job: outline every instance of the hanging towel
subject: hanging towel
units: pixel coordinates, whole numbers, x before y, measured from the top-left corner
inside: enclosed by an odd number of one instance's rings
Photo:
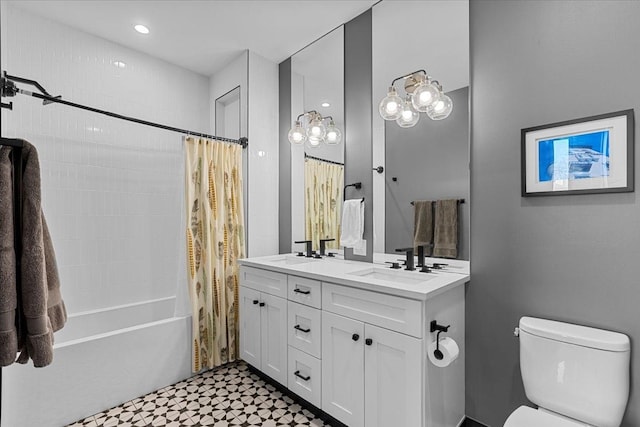
[[[343,204],[342,224],[340,240],[340,244],[345,247],[354,248],[361,246],[363,244],[364,222],[364,201],[360,199],[345,200]]]
[[[435,215],[434,246],[433,257],[457,258],[458,232],[458,199],[451,199],[449,200],[438,200],[435,204]]]
[[[433,239],[433,216],[432,211],[433,201],[414,201],[414,248],[417,254],[418,247],[426,245],[424,254],[429,257],[431,254]]]
[[[35,367],[45,367],[53,361],[53,333],[63,327],[67,318],[66,310],[61,296],[56,261],[51,238],[41,208],[40,170],[37,152],[34,146],[25,141],[22,149],[23,187],[21,196],[23,209],[22,216],[22,264],[20,272],[16,272],[14,263],[13,269],[5,268],[4,263],[5,256],[11,262],[5,246],[10,244],[13,253],[13,229],[9,237],[5,224],[8,219],[13,227],[13,207],[3,202],[0,207],[2,250],[2,273],[3,287],[6,282],[13,284],[13,294],[2,292],[0,304],[0,313],[13,304],[10,300],[6,308],[4,298],[14,299],[15,293],[16,274],[21,274],[21,292],[22,302],[21,309],[25,327],[17,338],[17,351],[21,352],[17,362],[26,364],[31,358]],[[5,194],[7,162],[3,152],[0,161],[0,173],[3,199]],[[11,314],[2,314],[2,322],[11,317],[15,323],[15,302]],[[0,331],[9,332],[6,325],[0,325]],[[3,347],[1,356],[4,363],[10,349],[5,356]],[[11,180],[9,194],[13,197]],[[11,341],[11,337],[3,336]],[[15,358],[15,352],[11,357]]]

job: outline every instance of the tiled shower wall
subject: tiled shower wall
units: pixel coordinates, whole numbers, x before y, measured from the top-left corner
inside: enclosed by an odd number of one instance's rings
[[[61,276],[63,296],[69,312],[73,313],[173,296],[186,290],[181,219],[183,208],[183,160],[181,135],[56,104],[44,106],[35,98],[18,95],[13,98],[13,111],[2,110],[2,136],[25,138],[37,147],[41,163],[43,207],[54,242]],[[2,8],[2,68],[10,74],[37,80],[52,94],[74,102],[172,126],[205,132],[209,131],[208,78],[124,47],[28,13],[3,1]],[[115,61],[125,62],[125,69],[114,65]]]

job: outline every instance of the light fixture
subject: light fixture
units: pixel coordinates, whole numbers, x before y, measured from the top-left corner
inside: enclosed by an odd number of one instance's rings
[[[140,24],[138,24],[134,26],[134,29],[138,32],[142,34],[149,34],[149,28],[144,25]]]
[[[328,102],[324,102],[320,105],[325,108],[326,108],[330,107],[330,103]]]
[[[447,118],[451,113],[453,106],[451,98],[444,93],[440,84],[427,75],[426,70],[419,70],[394,79],[391,84],[387,96],[380,101],[379,112],[384,120],[395,120],[400,127],[412,127],[419,121],[419,112],[424,112],[431,120],[441,120]],[[407,98],[402,100],[393,85],[399,80],[404,80],[404,88]]]
[[[335,125],[333,118],[330,116],[323,117],[318,111],[313,110],[299,115],[293,125],[288,134],[288,138],[291,144],[298,145],[302,144],[306,142],[312,148],[318,147],[323,142],[329,145],[334,145],[339,144],[342,138],[342,133]],[[324,122],[329,119],[329,123],[326,127]]]

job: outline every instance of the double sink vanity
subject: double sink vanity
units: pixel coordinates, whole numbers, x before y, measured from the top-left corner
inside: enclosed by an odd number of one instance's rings
[[[350,427],[445,427],[458,426],[464,417],[464,285],[469,280],[469,261],[426,258],[426,264],[446,263],[443,268],[426,273],[389,268],[386,263],[397,260],[394,254],[375,254],[373,263],[344,260],[338,257],[317,259],[287,255],[278,255],[240,260],[240,350],[242,359],[308,402]],[[428,347],[436,338],[436,332],[430,332],[430,323],[435,320],[439,325],[451,325],[444,335],[456,341],[460,349],[459,357],[448,366],[439,368],[428,360]]]

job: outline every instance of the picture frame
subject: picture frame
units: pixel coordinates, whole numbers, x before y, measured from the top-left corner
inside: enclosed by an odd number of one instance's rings
[[[634,109],[630,109],[610,113],[527,128],[521,130],[521,197],[629,192],[634,192]]]

